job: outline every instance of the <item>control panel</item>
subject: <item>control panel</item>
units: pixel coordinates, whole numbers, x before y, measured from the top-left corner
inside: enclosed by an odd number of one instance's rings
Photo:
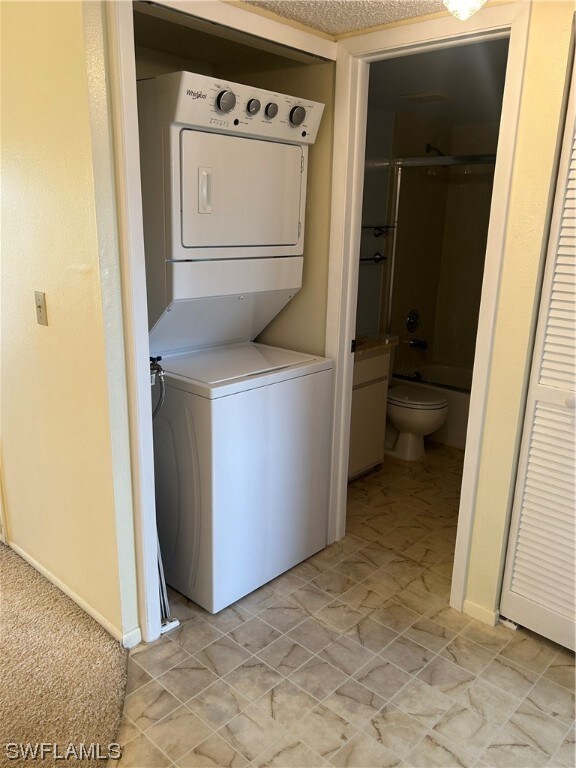
[[[264,138],[302,144],[311,144],[315,141],[323,111],[324,105],[317,102],[226,81],[220,79],[187,72],[178,72],[156,77],[154,81],[157,92],[157,103],[160,108],[156,118],[161,122],[178,123],[203,130]]]

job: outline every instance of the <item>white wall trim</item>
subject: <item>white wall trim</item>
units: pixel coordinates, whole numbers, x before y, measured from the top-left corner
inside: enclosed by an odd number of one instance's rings
[[[464,600],[463,605],[461,610],[467,615],[483,623],[494,627],[498,622],[500,618],[499,610],[490,610],[480,605],[468,600]]]
[[[91,1],[82,5],[85,43],[86,51],[90,53],[86,60],[97,236],[105,351],[113,477],[116,544],[118,560],[119,597],[123,632],[137,628],[138,620],[130,448],[124,340],[123,333],[122,302],[117,219],[116,215],[114,165],[110,137],[111,120],[106,83],[105,58],[105,22],[102,3]]]
[[[105,629],[109,634],[128,648],[139,643],[141,638],[139,630],[132,630],[128,634],[124,635],[104,617],[51,572],[29,555],[25,550],[14,544],[9,544],[10,548],[50,582],[58,588]]]
[[[531,5],[521,4],[517,9],[517,15],[509,22],[510,36],[508,60],[495,170],[478,327],[466,444],[450,604],[458,610],[464,610],[468,573],[486,410],[489,393],[488,385],[492,363],[493,340],[497,319],[497,310],[502,271],[513,168],[518,129],[520,105],[525,64]]]
[[[326,355],[334,360],[334,383],[330,503],[328,526],[328,544],[344,537],[346,520],[349,442],[353,371],[353,356],[350,343],[354,337],[358,282],[358,270],[355,266],[353,255],[359,247],[361,230],[361,202],[362,198],[368,87],[368,64],[341,49],[336,67],[335,108],[333,148],[332,191],[326,331]]]
[[[141,632],[139,628],[138,628],[131,631],[132,632],[125,633],[122,639],[122,643],[123,647],[129,649],[133,648],[138,645],[142,642],[142,636]]]
[[[4,488],[1,458],[1,451],[0,453],[0,541],[6,544],[8,540],[7,512],[6,507],[4,493]]]
[[[375,31],[339,41],[338,45],[346,50],[348,54],[369,62],[402,55],[421,52],[436,47],[440,48],[455,45],[463,45],[498,36],[506,36],[508,29],[517,21],[518,17],[529,12],[529,0],[520,1],[482,9],[466,21],[460,21],[452,16],[447,16]]]
[[[157,543],[149,366],[149,353],[142,210],[139,165],[139,145],[132,7],[131,2],[106,3],[108,42],[108,54],[116,168],[116,184],[122,282],[122,295],[131,445],[134,523],[139,621],[143,639],[149,643],[159,637],[161,625],[157,560]]]
[[[518,119],[518,109],[526,50],[530,5],[524,2],[486,8],[464,23],[449,16],[373,32],[340,41],[338,47],[335,112],[335,127],[328,305],[327,310],[327,354],[335,359],[335,398],[332,458],[331,541],[343,537],[345,529],[346,484],[353,357],[349,345],[354,337],[358,270],[354,257],[359,239],[364,161],[362,152],[367,110],[367,66],[369,62],[386,58],[510,35],[511,39],[493,196],[475,366],[483,374],[474,378],[471,400],[471,418],[469,423],[451,601],[455,608],[463,610],[479,465],[495,319]]]
[[[297,51],[303,51],[330,60],[335,60],[337,55],[337,42],[310,33],[292,26],[287,23],[278,22],[273,19],[220,0],[212,0],[208,2],[204,0],[156,0],[157,5],[184,13],[194,17],[238,31],[243,32]]]

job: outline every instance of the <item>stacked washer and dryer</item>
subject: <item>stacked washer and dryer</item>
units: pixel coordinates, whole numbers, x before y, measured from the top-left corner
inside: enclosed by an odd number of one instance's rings
[[[138,83],[141,166],[151,356],[162,356],[167,398],[154,423],[155,480],[158,531],[167,583],[211,612],[219,611],[326,546],[332,397],[332,362],[324,358],[259,344],[252,341],[301,288],[302,280],[308,146],[315,141],[323,109],[322,104],[182,71]]]

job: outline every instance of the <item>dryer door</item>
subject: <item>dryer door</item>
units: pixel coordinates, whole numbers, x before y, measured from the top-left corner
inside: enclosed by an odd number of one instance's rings
[[[221,256],[215,249],[226,248],[238,248],[230,257],[246,258],[248,252],[242,252],[242,248],[293,246],[298,244],[301,232],[300,216],[303,180],[304,154],[300,146],[184,129],[180,133],[181,231],[181,245],[186,252],[186,259],[206,258],[206,249],[214,249],[214,258]],[[203,253],[195,254],[201,248]]]

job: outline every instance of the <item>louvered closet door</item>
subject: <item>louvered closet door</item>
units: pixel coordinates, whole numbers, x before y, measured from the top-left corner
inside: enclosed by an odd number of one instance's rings
[[[569,108],[555,201],[527,404],[500,611],[502,615],[567,647],[575,648],[575,549],[576,527],[575,499],[576,449],[575,424],[576,360],[576,146],[575,107],[573,97]]]

